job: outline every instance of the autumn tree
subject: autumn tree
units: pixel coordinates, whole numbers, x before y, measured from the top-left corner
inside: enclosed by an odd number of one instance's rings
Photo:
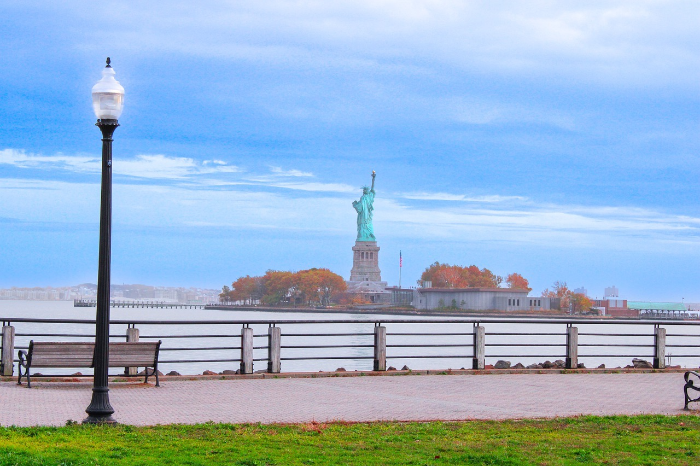
[[[230,295],[232,301],[243,301],[244,303],[253,304],[256,300],[260,300],[264,293],[264,286],[262,278],[263,277],[246,275],[245,277],[241,277],[232,283]]]
[[[332,299],[337,293],[341,293],[347,290],[347,286],[343,278],[327,269],[323,268],[314,268],[297,272],[295,279],[298,288],[304,299],[307,304],[318,303],[325,306],[329,305]]]
[[[475,266],[469,266],[468,287],[500,287],[503,281],[502,277],[493,273],[488,269],[484,268],[480,270]]]
[[[219,295],[219,301],[222,302],[230,302],[231,300],[231,289],[227,286],[222,286],[222,291]]]
[[[575,314],[580,314],[589,311],[593,306],[591,301],[588,297],[581,293],[572,293],[570,296],[570,301],[572,312]]]
[[[443,264],[436,262],[428,266],[421,276],[420,284],[425,281],[431,281],[434,288],[472,288],[476,287],[493,288],[500,287],[503,281],[502,277],[485,268],[480,269],[474,265],[466,267],[455,265]]]
[[[293,273],[288,271],[268,270],[264,276],[252,276],[248,275],[239,278],[233,282],[231,288],[224,286],[220,295],[220,301],[241,301],[246,304],[252,304],[258,300],[267,305],[276,305],[288,300],[293,301],[295,305],[299,297],[308,304],[317,303],[326,306],[347,290],[347,285],[342,277],[324,268],[314,268]]]
[[[278,304],[291,295],[290,291],[292,287],[294,279],[294,275],[293,272],[268,270],[262,279],[264,290],[264,294],[262,299],[263,303],[271,305]]]
[[[570,290],[565,282],[556,281],[553,285],[552,290],[546,289],[542,292],[542,297],[556,298],[560,298],[561,309],[571,309],[573,313],[577,313],[586,312],[592,308],[592,303],[588,297],[581,293],[575,293],[571,290]]]
[[[529,281],[521,275],[517,273],[512,273],[506,277],[506,282],[509,288],[514,289],[523,289],[529,292],[533,289],[529,285]]]

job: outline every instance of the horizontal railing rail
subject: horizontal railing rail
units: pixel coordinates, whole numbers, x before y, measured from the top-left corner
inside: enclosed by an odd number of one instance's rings
[[[444,319],[377,319],[181,320],[120,319],[111,321],[111,339],[131,341],[146,340],[164,340],[161,349],[164,357],[158,364],[199,371],[207,365],[224,368],[226,363],[239,363],[238,373],[253,373],[254,363],[268,363],[262,370],[275,373],[281,371],[281,361],[285,361],[292,370],[314,371],[321,367],[329,370],[328,361],[346,361],[357,370],[387,370],[386,361],[435,360],[425,368],[464,367],[483,370],[489,364],[511,357],[526,363],[536,358],[560,361],[557,367],[576,368],[581,360],[598,362],[612,360],[651,359],[649,364],[657,368],[665,367],[667,358],[679,358],[690,364],[700,362],[700,321],[546,318],[465,318]],[[54,339],[80,341],[94,338],[94,319],[3,318],[1,374],[11,375],[17,359],[16,350],[27,350],[30,339]],[[309,365],[307,361],[318,361],[316,366]],[[533,366],[543,362],[535,359]]]

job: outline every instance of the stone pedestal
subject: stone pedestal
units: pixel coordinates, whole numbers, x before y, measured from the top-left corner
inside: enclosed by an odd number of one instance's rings
[[[378,253],[380,248],[377,245],[376,241],[356,241],[353,251],[353,264],[350,279],[347,283],[349,292],[356,293],[363,293],[369,302],[376,303],[384,302],[390,300],[390,293],[386,291],[387,283],[381,280],[381,272],[378,266]]]
[[[349,282],[362,282],[366,281],[375,282],[381,282],[381,272],[378,266],[378,253],[380,249],[377,245],[376,241],[371,242],[361,241],[356,241],[355,246],[352,248],[353,252],[353,265]]]

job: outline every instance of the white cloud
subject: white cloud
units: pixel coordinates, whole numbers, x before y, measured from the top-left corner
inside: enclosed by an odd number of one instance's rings
[[[528,203],[491,201],[466,202],[462,199],[447,199],[455,202],[441,203],[447,197],[439,193],[435,196],[423,195],[421,204],[411,204],[414,199],[377,197],[375,213],[375,228],[384,238],[399,237],[418,242],[453,241],[468,243],[499,243],[540,245],[546,247],[589,248],[600,254],[621,249],[658,252],[660,247],[679,252],[700,247],[700,218],[678,215],[647,209],[610,206],[586,206]],[[350,205],[354,197],[349,191],[342,196],[344,185],[301,183],[272,193],[270,184],[261,185],[261,190],[250,189],[237,190],[233,184],[226,189],[207,189],[204,184],[192,189],[185,185],[157,185],[131,184],[116,180],[114,187],[114,225],[129,225],[141,227],[197,226],[249,229],[308,231],[315,234],[355,236],[355,213]],[[0,217],[33,222],[96,223],[99,217],[99,184],[0,178]],[[318,191],[316,196],[306,196],[296,191]],[[426,201],[436,200],[433,205],[425,206]]]
[[[4,164],[14,166],[18,168],[37,169],[61,169],[78,172],[99,172],[101,167],[99,158],[85,155],[83,156],[58,154],[50,156],[30,154],[23,150],[9,149],[0,150],[0,165]]]
[[[299,177],[311,177],[314,175],[309,172],[304,172],[300,170],[294,169],[288,170],[284,170],[280,167],[274,166],[270,166],[270,171],[276,175],[280,176]]]
[[[135,159],[118,161],[115,161],[113,168],[115,174],[142,178],[165,179],[183,179],[198,175],[226,173],[235,173],[240,171],[239,167],[227,165],[223,162],[219,161],[210,164],[199,163],[193,159],[181,157],[173,157],[162,155],[138,155]]]
[[[139,178],[180,180],[200,175],[230,173],[236,173],[241,171],[238,167],[227,164],[219,160],[200,163],[191,158],[160,155],[139,155],[130,159],[119,158],[113,160],[113,174]],[[99,173],[101,169],[101,159],[90,156],[69,155],[59,154],[50,156],[35,154],[29,154],[22,150],[5,149],[0,151],[0,164],[6,164],[19,168],[30,169],[53,170],[59,169],[79,173]]]
[[[421,192],[415,192],[413,193],[400,193],[396,196],[406,199],[433,201],[457,201],[481,203],[499,203],[517,201],[526,201],[528,198],[521,196],[507,196],[495,195],[473,196],[468,196],[461,194],[456,194],[436,192],[435,193]]]
[[[270,186],[294,190],[324,192],[349,193],[360,191],[356,188],[349,185],[338,183],[302,182],[272,182],[267,184]]]
[[[355,187],[345,184],[302,181],[292,181],[288,179],[313,177],[313,174],[296,169],[287,170],[274,166],[270,167],[271,175],[247,175],[233,180],[216,176],[220,175],[242,173],[242,169],[220,160],[208,160],[201,163],[191,158],[160,155],[139,155],[129,159],[120,158],[113,161],[113,174],[122,176],[150,180],[154,182],[171,181],[181,183],[187,186],[229,187],[246,185],[251,186],[261,186],[296,191],[331,193],[347,193],[359,191]],[[0,165],[5,164],[23,169],[64,170],[79,173],[101,173],[101,163],[99,159],[88,156],[71,156],[62,154],[51,156],[29,154],[22,150],[6,149],[0,151]]]

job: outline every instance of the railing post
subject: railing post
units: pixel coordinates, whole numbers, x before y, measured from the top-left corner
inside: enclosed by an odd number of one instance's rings
[[[666,367],[665,360],[665,351],[666,333],[666,329],[662,328],[657,325],[655,328],[655,354],[653,362],[653,367],[657,369],[662,369]]]
[[[485,328],[477,324],[474,327],[474,355],[473,360],[472,369],[479,370],[483,370],[485,367]]]
[[[128,324],[126,332],[126,342],[138,342],[140,333],[139,329],[135,328],[134,324]],[[125,375],[137,375],[138,371],[138,367],[125,367]]]
[[[374,326],[374,362],[373,371],[386,371],[386,327],[382,326],[378,323]]]
[[[249,327],[243,326],[241,333],[241,353],[240,374],[249,374],[253,372],[253,329]]]
[[[578,367],[578,328],[568,324],[567,327],[567,348],[565,364],[567,369],[574,369]]]
[[[280,373],[281,371],[280,349],[281,345],[281,329],[273,324],[268,328],[268,373]]]
[[[14,349],[15,328],[10,325],[3,325],[2,330],[2,349],[0,363],[0,375],[7,376],[12,376],[14,367],[13,361]]]

